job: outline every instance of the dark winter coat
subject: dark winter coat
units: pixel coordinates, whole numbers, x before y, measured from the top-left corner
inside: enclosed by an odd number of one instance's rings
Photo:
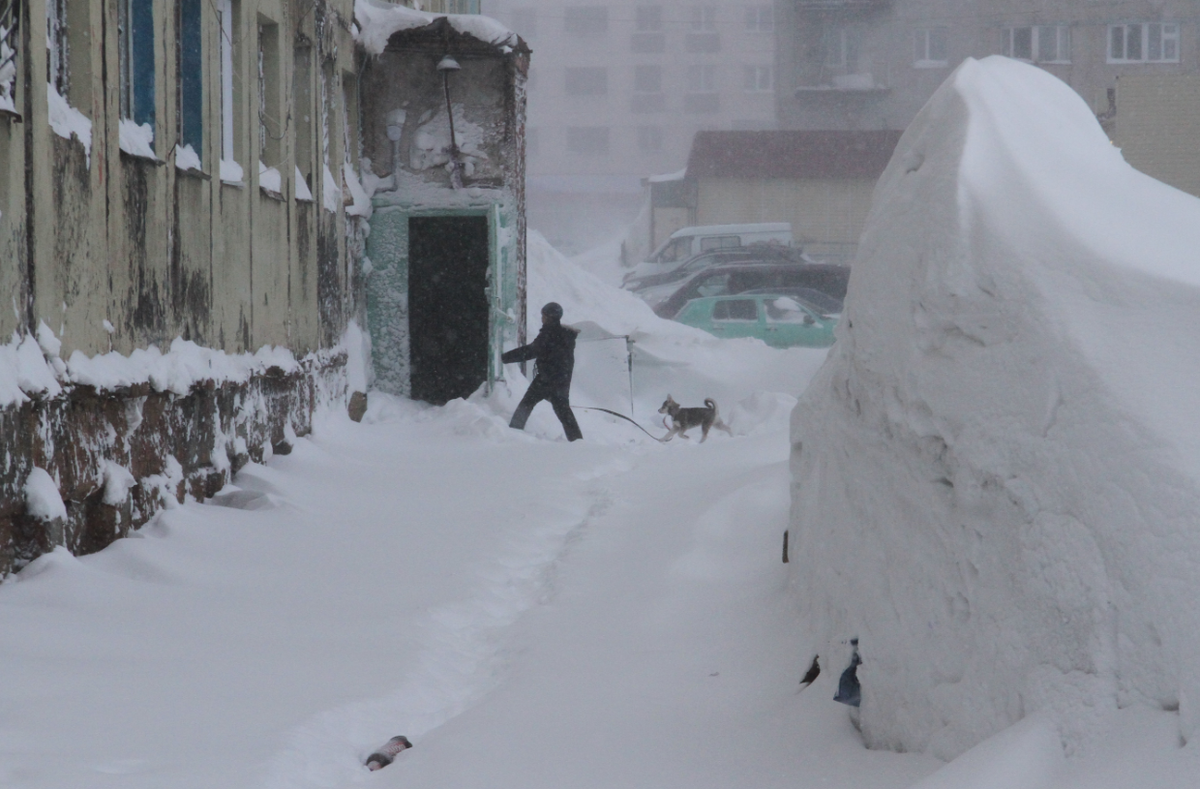
[[[534,384],[557,390],[567,390],[570,386],[574,363],[574,351],[578,330],[564,326],[558,322],[551,322],[544,325],[532,343],[509,351],[502,355],[502,361],[506,364],[536,359],[537,369]]]

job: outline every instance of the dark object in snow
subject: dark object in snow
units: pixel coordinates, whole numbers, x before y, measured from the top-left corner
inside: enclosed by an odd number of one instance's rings
[[[861,689],[857,674],[857,667],[862,663],[857,647],[858,641],[856,637],[850,641],[854,649],[850,665],[841,675],[837,692],[833,700],[855,708],[859,707],[861,702]]]
[[[819,657],[815,655],[811,665],[807,672],[801,680],[802,689],[812,684],[819,675],[820,674]]]
[[[578,330],[561,325],[562,308],[553,301],[543,307],[542,315],[543,327],[533,342],[502,354],[502,363],[507,364],[535,359],[537,364],[535,377],[510,420],[510,427],[522,430],[535,405],[548,399],[563,426],[567,439],[573,442],[583,437],[569,403],[569,393],[574,363],[574,352]]]
[[[351,394],[348,406],[348,413],[351,420],[355,422],[361,422],[366,412],[368,404],[366,393],[356,391]]]
[[[785,530],[783,537],[782,562],[785,563],[789,563],[788,545],[789,539],[789,531]]]
[[[671,423],[668,427],[669,432],[662,441],[670,441],[676,434],[687,440],[686,432],[694,427],[700,427],[702,431],[701,444],[705,441],[712,427],[723,430],[733,437],[732,430],[719,418],[717,404],[712,398],[705,398],[703,407],[683,407],[668,394],[658,413],[667,415],[664,422],[669,419]]]
[[[413,747],[407,737],[401,735],[392,738],[376,752],[371,754],[366,761],[366,765],[370,771],[376,771],[390,764],[400,752]]]

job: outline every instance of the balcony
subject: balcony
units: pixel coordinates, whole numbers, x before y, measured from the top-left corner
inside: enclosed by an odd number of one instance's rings
[[[829,97],[837,97],[847,99],[880,97],[890,92],[892,88],[879,82],[870,73],[836,75],[818,84],[802,85],[794,89],[794,96],[798,99]]]

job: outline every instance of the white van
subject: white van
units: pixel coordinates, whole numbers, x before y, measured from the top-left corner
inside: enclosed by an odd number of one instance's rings
[[[661,264],[681,262],[699,253],[720,248],[744,246],[756,243],[771,243],[789,247],[793,242],[790,223],[753,223],[686,227],[676,231],[644,261],[652,266],[643,268],[657,268]]]

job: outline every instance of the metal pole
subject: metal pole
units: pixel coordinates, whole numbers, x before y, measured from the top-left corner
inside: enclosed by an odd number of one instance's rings
[[[629,335],[625,335],[625,339],[627,348],[627,360],[629,381],[630,405],[631,417],[635,417],[634,410],[633,381],[633,357],[632,353],[633,345],[633,341]]]

